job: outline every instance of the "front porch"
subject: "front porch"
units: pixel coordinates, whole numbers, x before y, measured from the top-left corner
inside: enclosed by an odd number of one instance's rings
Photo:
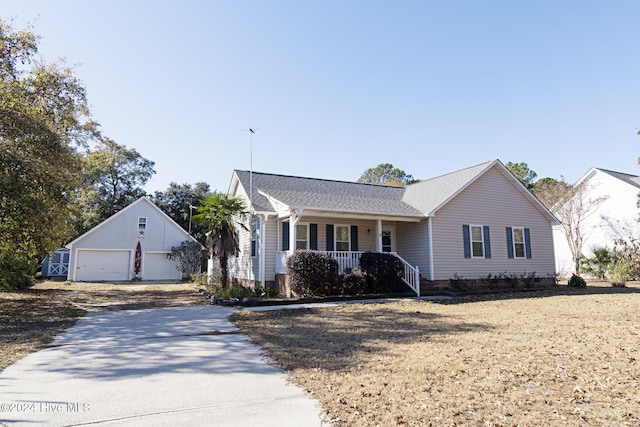
[[[339,274],[343,274],[347,269],[354,268],[360,268],[360,258],[364,251],[318,251],[328,254],[338,262],[338,270]],[[396,257],[402,262],[403,266],[402,280],[415,292],[417,296],[421,296],[420,281],[420,274],[418,266],[413,266],[401,257],[396,252],[385,252]],[[293,251],[279,251],[276,255],[276,274],[286,274],[286,264],[288,257],[292,255]]]

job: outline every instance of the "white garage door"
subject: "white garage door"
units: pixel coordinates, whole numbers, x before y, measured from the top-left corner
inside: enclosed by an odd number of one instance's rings
[[[115,250],[111,251],[99,250],[78,250],[78,256],[76,266],[76,281],[122,281],[131,279],[130,274],[131,251],[127,250]]]
[[[181,272],[176,269],[176,262],[167,259],[166,257],[167,253],[163,252],[145,252],[143,259],[143,270],[142,279],[146,281],[151,280],[181,280]]]

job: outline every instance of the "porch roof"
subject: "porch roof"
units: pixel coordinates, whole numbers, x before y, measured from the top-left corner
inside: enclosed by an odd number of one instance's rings
[[[290,176],[253,172],[252,180],[254,209],[262,211],[276,212],[277,208],[274,203],[278,202],[291,208],[300,208],[318,211],[349,212],[360,212],[372,214],[418,217],[424,216],[421,212],[402,200],[405,188],[387,186]],[[237,170],[234,171],[243,187],[248,191],[250,171]]]

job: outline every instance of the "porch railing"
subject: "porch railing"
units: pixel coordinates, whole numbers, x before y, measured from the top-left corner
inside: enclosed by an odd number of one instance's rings
[[[322,251],[328,254],[337,260],[339,267],[338,271],[342,274],[346,269],[351,268],[359,267],[359,262],[360,256],[365,252],[357,251]],[[403,273],[402,278],[405,283],[415,292],[417,296],[420,296],[420,278],[418,266],[413,266],[393,251],[389,253],[399,259],[403,264]],[[278,251],[276,257],[276,274],[286,274],[286,261],[293,251]]]
[[[419,270],[418,266],[413,266],[404,259],[394,252],[390,253],[393,255],[401,261],[402,261],[404,269],[402,278],[405,283],[415,292],[418,297],[420,297],[420,277]]]

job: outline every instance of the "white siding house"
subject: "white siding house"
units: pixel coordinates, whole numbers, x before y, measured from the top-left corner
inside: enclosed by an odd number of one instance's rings
[[[587,205],[591,201],[601,199],[593,213],[585,217],[582,228],[583,242],[583,249],[582,254],[589,257],[595,248],[605,247],[612,249],[614,245],[614,240],[631,236],[638,237],[640,229],[638,225],[638,220],[640,212],[637,205],[640,188],[640,177],[633,175],[596,168],[591,168],[577,183],[585,186],[586,192],[584,198]],[[560,276],[569,277],[575,270],[565,232],[559,224],[553,229],[556,263],[556,268]]]
[[[268,284],[285,272],[285,263],[288,256],[297,249],[310,249],[328,252],[337,259],[342,269],[356,265],[362,252],[391,252],[405,262],[405,281],[416,293],[420,293],[420,281],[447,281],[457,275],[469,279],[478,279],[493,274],[529,275],[534,274],[538,277],[555,277],[555,266],[552,227],[558,221],[508,170],[498,159],[410,185],[405,188],[279,175],[236,170],[233,174],[228,194],[248,200],[249,182],[253,188],[252,207],[256,223],[251,232],[240,231],[240,252],[230,263],[230,275],[238,280]]]
[[[70,250],[68,280],[75,281],[127,281],[135,279],[148,280],[181,280],[182,274],[176,267],[176,263],[167,259],[166,255],[170,252],[172,247],[180,245],[185,240],[195,240],[182,228],[156,206],[147,197],[142,197],[65,246]],[[135,255],[138,242],[141,250],[140,270],[136,275],[135,266]]]

